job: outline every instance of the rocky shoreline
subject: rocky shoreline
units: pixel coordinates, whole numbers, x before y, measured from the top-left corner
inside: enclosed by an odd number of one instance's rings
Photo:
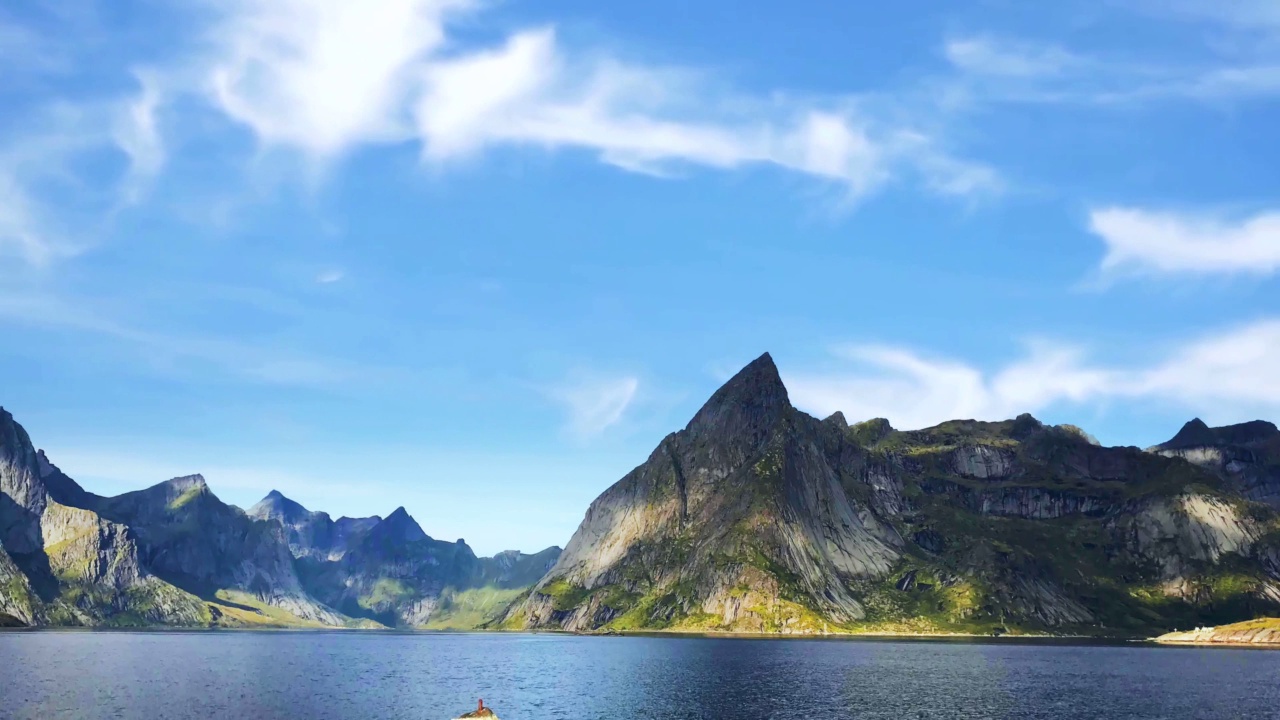
[[[1220,645],[1280,648],[1280,618],[1263,618],[1255,620],[1215,627],[1203,627],[1188,631],[1176,631],[1154,638],[1155,642],[1162,644],[1203,645]]]

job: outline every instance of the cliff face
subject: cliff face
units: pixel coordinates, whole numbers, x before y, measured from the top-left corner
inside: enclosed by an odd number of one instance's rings
[[[1170,441],[1154,447],[1149,451],[1165,456],[1180,458],[1215,473],[1248,498],[1280,509],[1280,431],[1272,422],[1256,421],[1211,429],[1197,417],[1186,424]]]
[[[1001,423],[955,421],[922,431],[898,432],[882,419],[849,427],[839,413],[821,422],[793,408],[768,355],[750,364],[712,397],[685,429],[665,438],[648,460],[598,497],[552,571],[503,620],[507,627],[590,629],[687,629],[788,632],[857,631],[1003,631],[1038,630],[1131,634],[1202,620],[1242,619],[1280,607],[1277,518],[1274,512],[1241,496],[1232,482],[1182,459],[1128,448],[1103,448],[1077,428],[1044,426],[1029,415]]]
[[[95,500],[34,449],[24,429],[6,412],[0,409],[0,526],[3,530],[3,548],[0,552],[0,612],[27,625],[55,624],[82,625],[196,624],[209,621],[209,614],[203,603],[188,593],[152,575],[143,564],[136,535],[124,525],[106,519],[92,509],[68,506],[62,502],[91,502]]]
[[[319,560],[338,560],[370,530],[382,520],[378,517],[364,518],[341,518],[334,522],[326,512],[312,512],[277,491],[273,490],[261,501],[247,511],[248,516],[261,520],[278,522],[285,528],[291,553],[296,557],[308,557]]]
[[[278,523],[257,520],[222,502],[212,493],[201,475],[176,478],[143,490],[103,500],[98,509],[105,516],[135,529],[147,564],[158,576],[203,598],[243,602],[246,595],[254,602],[280,609],[302,620],[329,625],[341,624],[342,620],[333,610],[314,600],[304,591],[295,570],[284,528]]]

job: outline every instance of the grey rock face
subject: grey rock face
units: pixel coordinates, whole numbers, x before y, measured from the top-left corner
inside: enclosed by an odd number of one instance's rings
[[[772,360],[767,354],[753,362],[714,394],[683,431],[667,437],[649,459],[597,499],[551,572],[512,615],[530,624],[577,630],[599,626],[655,597],[664,599],[649,617],[659,623],[676,615],[703,614],[739,617],[746,592],[764,583],[775,604],[783,589],[805,594],[827,616],[844,622],[862,618],[865,611],[849,589],[858,579],[886,573],[900,555],[903,542],[895,530],[846,489],[849,483],[860,483],[866,460],[837,422],[822,423],[793,409]],[[584,597],[582,604],[569,608],[558,602],[554,591],[567,585]],[[781,605],[778,612],[799,611]]]
[[[255,519],[278,522],[286,529],[290,551],[296,557],[310,557],[321,560],[336,560],[341,558],[355,542],[382,520],[379,518],[341,518],[335,523],[326,512],[312,512],[274,489],[261,501],[248,510],[247,514]]]
[[[208,599],[222,591],[244,592],[266,604],[287,610],[301,619],[327,624],[341,624],[341,617],[305,592],[297,575],[283,526],[275,522],[259,521],[220,501],[209,489],[202,475],[175,478],[147,489],[104,500],[98,509],[104,516],[136,529],[146,564],[162,579]]]
[[[1211,457],[1226,473],[1231,461],[1205,454],[1193,442],[1269,443],[1275,430],[1264,422],[1220,432],[1192,427],[1171,459],[1129,448],[1105,448],[1078,427],[1046,425],[1027,414],[1005,422],[954,421],[921,431],[899,432],[883,419],[849,425],[839,413],[820,422],[792,408],[771,360],[764,355],[714,394],[684,430],[667,436],[644,463],[596,498],[556,565],[504,619],[507,626],[573,630],[667,628],[800,632],[859,627],[977,630],[1077,628],[1091,632],[1141,633],[1166,623],[1280,609],[1280,542],[1270,529],[1280,520],[1274,512],[1248,503],[1227,483],[1187,461]]]
[[[1212,429],[1197,417],[1189,422],[1169,441],[1153,447],[1148,451],[1168,457],[1176,457],[1209,470],[1226,480],[1249,499],[1280,508],[1280,430],[1271,422],[1255,421]]]

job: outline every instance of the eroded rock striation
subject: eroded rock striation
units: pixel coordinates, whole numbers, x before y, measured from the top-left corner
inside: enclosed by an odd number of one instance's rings
[[[1280,524],[1274,511],[1241,493],[1241,484],[1178,453],[1103,447],[1077,427],[1045,425],[1027,414],[1005,422],[954,421],[920,431],[898,432],[883,418],[850,425],[840,413],[821,421],[793,408],[770,356],[756,359],[716,393],[684,429],[665,438],[648,460],[603,493],[592,505],[554,568],[504,616],[504,626],[589,631],[651,629],[802,633],[878,631],[905,632],[1047,632],[1134,635],[1174,626],[1242,619],[1280,609]],[[1227,432],[1213,437],[1241,445],[1269,441],[1265,423],[1245,433]]]

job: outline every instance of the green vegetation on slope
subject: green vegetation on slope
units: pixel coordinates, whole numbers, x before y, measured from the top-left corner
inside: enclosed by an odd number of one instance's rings
[[[458,591],[451,588],[447,589],[441,594],[436,608],[425,627],[434,630],[472,630],[486,627],[501,616],[502,612],[526,591],[522,589],[505,589],[494,587],[485,587]]]

